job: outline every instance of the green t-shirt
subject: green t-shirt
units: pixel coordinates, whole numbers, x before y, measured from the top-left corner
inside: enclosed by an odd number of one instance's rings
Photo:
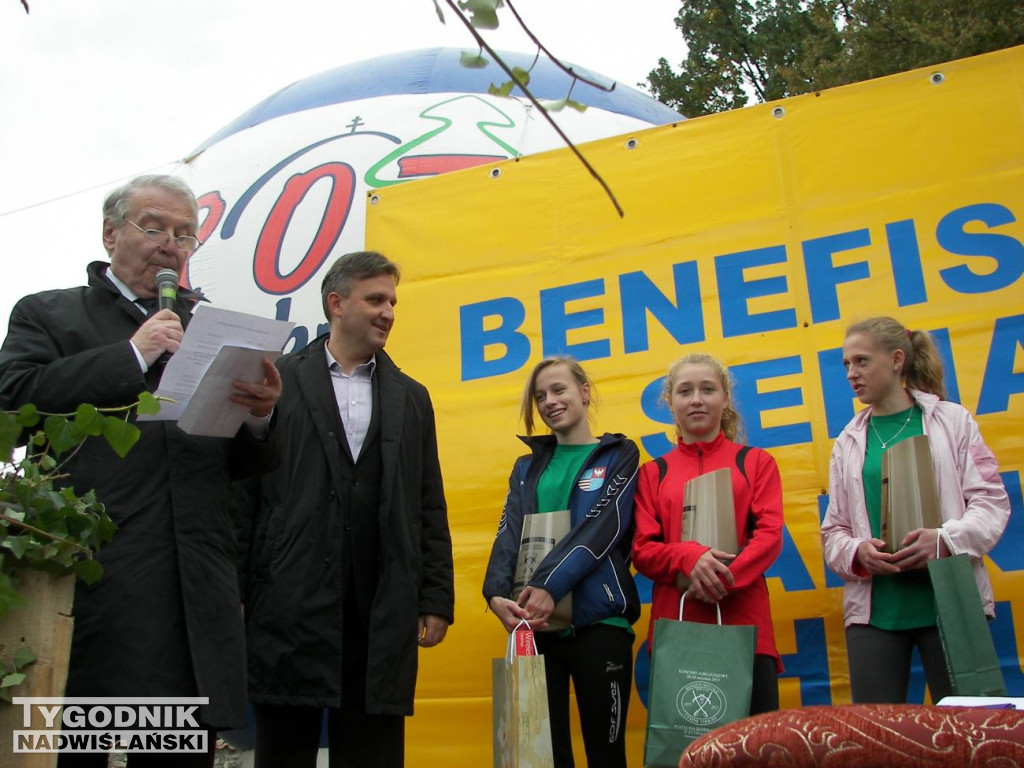
[[[537,513],[544,513],[567,509],[574,481],[589,457],[597,446],[597,442],[588,444],[576,445],[558,444],[550,461],[538,482],[537,489]]]
[[[598,444],[596,442],[582,445],[558,444],[550,461],[539,480],[536,491],[537,497],[537,513],[546,513],[567,509],[574,482],[578,475]],[[621,627],[632,632],[629,622],[621,617],[614,617],[597,622]],[[572,629],[559,632],[560,636],[571,634]]]
[[[877,575],[872,576],[872,601],[870,625],[887,630],[903,630],[936,625],[933,590],[927,570],[916,570],[891,576]],[[916,405],[901,412],[883,416],[872,415],[868,425],[863,477],[865,496],[872,536],[880,539],[881,529],[881,492],[883,440],[888,447],[909,437],[924,434],[922,413]]]

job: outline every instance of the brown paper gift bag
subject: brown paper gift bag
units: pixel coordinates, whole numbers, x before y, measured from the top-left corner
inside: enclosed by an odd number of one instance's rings
[[[684,489],[684,501],[680,541],[695,541],[706,546],[733,554],[738,554],[738,546],[731,472],[727,467],[694,477],[687,482]],[[684,592],[690,585],[690,580],[681,574],[677,578],[679,589]]]
[[[900,441],[883,451],[882,460],[881,538],[886,541],[886,551],[891,553],[900,550],[902,542],[909,532],[920,528],[933,529],[941,527],[942,521],[931,454],[927,436],[919,435]]]
[[[531,637],[528,643],[517,644],[516,636],[525,630],[510,632],[506,657],[492,660],[493,753],[493,768],[554,768],[544,661],[543,655],[517,655],[517,646],[535,648]]]
[[[516,602],[538,566],[559,541],[569,532],[571,525],[569,509],[550,512],[529,514],[524,516],[520,548],[513,580],[513,590],[510,598]],[[572,593],[570,592],[558,601],[548,619],[546,631],[562,630],[569,627],[572,622]]]

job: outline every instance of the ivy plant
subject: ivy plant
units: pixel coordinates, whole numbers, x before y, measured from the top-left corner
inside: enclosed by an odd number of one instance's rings
[[[80,497],[72,488],[66,466],[87,438],[104,438],[118,456],[123,458],[139,438],[139,428],[127,420],[132,410],[151,414],[159,411],[159,399],[144,391],[137,402],[120,408],[97,408],[88,404],[80,405],[73,414],[40,413],[34,405],[25,405],[17,411],[0,411],[0,622],[11,609],[28,604],[26,599],[18,590],[17,571],[31,569],[59,576],[75,575],[90,585],[101,579],[103,568],[92,554],[114,536],[116,527],[92,489]],[[0,700],[10,702],[16,687],[25,681],[25,668],[36,660],[36,653],[24,643],[15,647],[0,642]]]
[[[80,405],[74,414],[51,414],[39,412],[34,405],[25,405],[17,411],[0,411],[0,620],[12,609],[26,603],[17,586],[15,573],[22,569],[33,569],[59,576],[74,574],[90,585],[102,576],[102,566],[92,557],[95,551],[113,537],[116,527],[93,490],[78,496],[72,486],[65,466],[87,439],[105,439],[119,457],[124,457],[139,438],[139,429],[127,420],[131,412],[154,413],[160,409],[158,399],[148,392],[141,394],[137,402],[118,408],[100,408],[87,404]]]

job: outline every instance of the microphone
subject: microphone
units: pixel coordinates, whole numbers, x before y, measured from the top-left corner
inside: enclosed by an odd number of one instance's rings
[[[176,299],[179,282],[179,276],[173,269],[165,268],[158,271],[155,277],[155,281],[158,298],[158,310],[169,309],[173,309],[174,304]]]

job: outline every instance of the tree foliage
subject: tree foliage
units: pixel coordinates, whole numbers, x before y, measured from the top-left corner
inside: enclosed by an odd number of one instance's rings
[[[1024,43],[1024,3],[1019,0],[686,0],[675,21],[687,45],[687,56],[678,72],[663,57],[647,81],[657,99],[691,117],[744,106],[752,100],[762,102],[882,76]]]

